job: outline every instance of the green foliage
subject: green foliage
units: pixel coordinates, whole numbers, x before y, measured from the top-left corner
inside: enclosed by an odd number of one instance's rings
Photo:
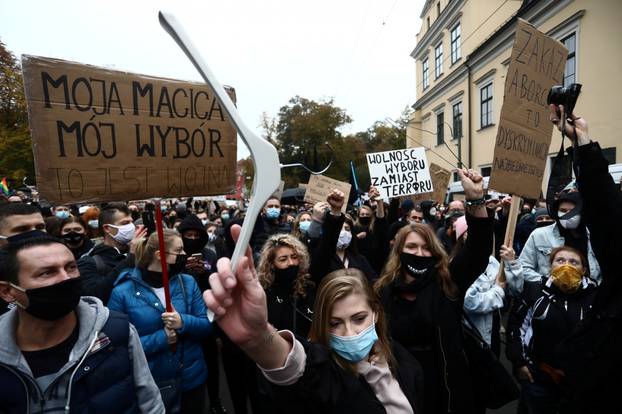
[[[321,169],[329,160],[328,149],[322,144],[327,143],[332,146],[337,145],[343,137],[338,129],[351,122],[351,118],[346,113],[344,109],[334,106],[332,99],[324,102],[318,102],[297,96],[289,101],[288,105],[281,107],[272,131],[264,125],[264,133],[267,138],[272,133],[279,155],[282,164],[302,163],[315,170]],[[309,173],[300,168],[291,168],[282,171],[282,176],[287,188],[299,184],[308,182]]]
[[[282,164],[302,163],[316,171],[322,169],[330,161],[331,152],[323,143],[330,145],[334,154],[334,162],[325,175],[346,182],[350,180],[350,161],[354,162],[360,189],[365,192],[370,185],[365,153],[405,148],[406,142],[406,127],[408,123],[409,107],[405,108],[397,121],[390,123],[378,121],[365,131],[345,136],[338,130],[352,121],[349,115],[341,108],[335,106],[333,100],[318,102],[297,96],[289,101],[288,105],[282,107],[274,120],[264,114],[261,123],[265,138],[276,146]],[[294,167],[282,170],[282,178],[285,182],[285,188],[295,187],[300,183],[308,183],[309,173],[301,168]]]
[[[20,183],[24,177],[28,176],[30,180],[34,180],[34,166],[23,86],[23,80],[20,66],[12,53],[5,46],[0,40],[0,177],[8,176],[14,183]]]

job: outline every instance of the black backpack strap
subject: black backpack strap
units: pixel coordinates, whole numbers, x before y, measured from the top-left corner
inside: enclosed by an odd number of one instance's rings
[[[102,257],[98,255],[95,255],[91,256],[95,262],[96,268],[97,273],[101,275],[106,275],[108,272],[109,268],[105,263]]]

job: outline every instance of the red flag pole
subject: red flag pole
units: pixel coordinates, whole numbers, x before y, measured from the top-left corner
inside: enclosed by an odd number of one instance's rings
[[[162,279],[164,290],[166,304],[165,302],[166,312],[173,312],[170,295],[169,279],[167,263],[166,262],[166,251],[163,234],[162,216],[161,209],[160,199],[155,200],[156,226],[159,242],[160,259],[162,268]]]

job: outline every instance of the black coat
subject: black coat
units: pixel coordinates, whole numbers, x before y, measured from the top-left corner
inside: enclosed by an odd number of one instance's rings
[[[493,226],[491,218],[477,218],[467,215],[469,234],[464,248],[460,250],[450,264],[449,272],[459,291],[455,299],[448,298],[441,288],[436,277],[420,291],[414,301],[406,301],[395,288],[395,283],[386,285],[380,292],[380,298],[386,311],[392,338],[414,354],[421,355],[419,351],[424,350],[430,359],[422,362],[427,385],[436,387],[433,391],[426,390],[426,398],[432,394],[436,395],[437,402],[429,401],[426,406],[433,406],[438,412],[469,413],[474,405],[472,384],[467,360],[464,353],[461,321],[464,298],[467,289],[487,267],[493,241]],[[416,327],[425,328],[420,331]]]
[[[307,288],[306,296],[302,297],[296,297],[291,294],[291,289],[284,289],[278,286],[273,286],[266,290],[268,315],[269,322],[278,330],[289,330],[298,336],[307,337],[311,324],[313,316],[313,308],[315,297],[315,290],[312,285]]]
[[[341,368],[334,360],[330,350],[321,345],[310,343],[298,337],[303,346],[307,355],[304,374],[295,384],[288,386],[270,385],[274,400],[282,412],[286,413],[357,414],[382,414],[387,412],[375,395],[371,387],[363,378]],[[424,397],[423,386],[423,375],[420,365],[412,355],[397,343],[392,343],[392,350],[397,361],[397,369],[396,378],[403,392],[413,408],[415,414],[421,413],[422,402]]]
[[[92,249],[89,253],[80,258],[77,262],[81,280],[81,296],[94,296],[100,299],[105,305],[110,297],[114,282],[123,269],[134,267],[134,255],[130,254],[125,255],[119,252],[116,248],[103,244],[99,244]],[[93,255],[101,258],[103,265],[99,270]]]
[[[578,171],[577,184],[583,200],[582,218],[590,232],[590,241],[602,272],[602,282],[595,297],[592,314],[581,322],[570,336],[557,347],[557,356],[565,373],[566,385],[568,389],[569,402],[563,412],[611,412],[611,408],[619,405],[619,393],[622,388],[622,321],[622,268],[620,264],[620,255],[622,251],[622,195],[608,172],[608,165],[597,142],[578,147]]]
[[[345,218],[343,214],[336,216],[326,213],[322,227],[322,234],[315,248],[311,247],[311,260],[310,271],[313,280],[317,286],[326,275],[333,271],[346,268],[336,253],[336,246]],[[351,245],[346,251],[345,256],[348,260],[348,268],[355,268],[361,270],[370,281],[377,279],[377,274],[367,259],[353,248],[352,244],[357,243],[356,236],[353,235]]]

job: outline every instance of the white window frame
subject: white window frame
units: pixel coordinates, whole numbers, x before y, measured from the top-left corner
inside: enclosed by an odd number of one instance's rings
[[[426,57],[422,62],[422,76],[423,90],[427,89],[428,88],[430,84],[429,79],[429,57]]]
[[[442,41],[434,48],[435,78],[436,79],[437,79],[442,76],[443,72],[443,43]],[[440,50],[440,53],[437,52]]]
[[[453,27],[450,31],[450,48],[451,64],[455,63],[461,59],[461,42],[462,38],[461,33],[461,25],[459,21],[458,23],[453,26]],[[454,34],[456,31],[457,28],[458,34],[454,40]],[[455,52],[454,51],[454,44],[456,45]]]
[[[489,78],[482,82],[478,85],[479,97],[479,119],[480,129],[494,125],[494,78]],[[490,96],[486,99],[489,104],[490,122],[484,125],[482,121],[483,121],[483,117],[482,104],[483,104],[482,97],[482,90],[489,87],[490,85]]]

